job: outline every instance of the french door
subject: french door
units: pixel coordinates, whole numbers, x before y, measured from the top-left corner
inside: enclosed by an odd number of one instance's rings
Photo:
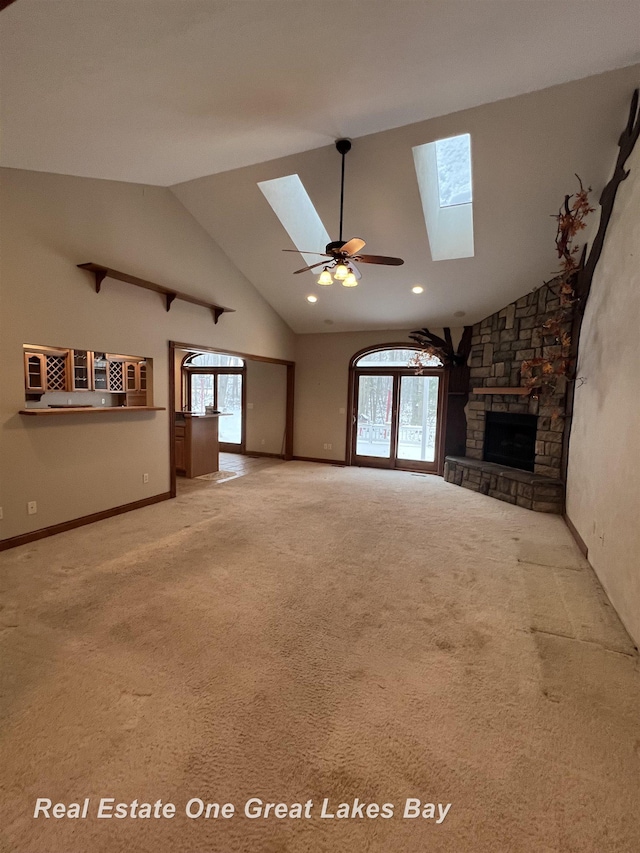
[[[440,428],[443,393],[442,371],[426,371],[421,375],[416,375],[415,371],[357,369],[355,374],[352,420],[352,463],[356,465],[437,472],[440,464]]]

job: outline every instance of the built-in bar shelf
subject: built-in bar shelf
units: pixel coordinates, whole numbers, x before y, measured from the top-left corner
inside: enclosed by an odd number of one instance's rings
[[[234,309],[218,305],[189,295],[168,287],[146,280],[94,263],[78,264],[79,268],[87,270],[94,274],[96,292],[100,293],[103,280],[107,277],[131,284],[135,286],[162,294],[165,298],[165,307],[168,312],[174,300],[181,300],[207,308],[212,311],[215,323],[217,323],[220,316],[224,313],[234,312]]]
[[[478,388],[473,388],[472,393],[481,395],[485,394],[498,395],[518,395],[525,396],[531,394],[531,389],[524,387],[476,387]]]
[[[110,413],[115,412],[126,413],[137,412],[166,411],[165,407],[144,406],[98,407],[90,407],[85,407],[35,408],[19,410],[19,414],[29,416],[52,416],[76,414]]]

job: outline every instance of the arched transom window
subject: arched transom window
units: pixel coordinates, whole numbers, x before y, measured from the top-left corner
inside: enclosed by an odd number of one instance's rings
[[[354,368],[373,367],[415,368],[415,358],[421,352],[419,348],[403,348],[396,347],[392,348],[371,350],[357,357],[354,361]],[[424,354],[420,358],[421,366],[437,368],[444,366],[438,357]]]
[[[205,352],[191,355],[186,358],[184,362],[185,367],[235,367],[240,368],[244,366],[244,360],[234,355],[230,355],[222,353]]]

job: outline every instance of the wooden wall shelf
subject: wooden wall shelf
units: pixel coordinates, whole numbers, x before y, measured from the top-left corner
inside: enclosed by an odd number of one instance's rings
[[[131,406],[111,407],[103,406],[101,407],[73,407],[51,408],[40,408],[24,409],[17,412],[21,415],[32,416],[53,416],[75,414],[90,414],[102,412],[110,413],[115,412],[126,413],[135,412],[166,411],[166,407],[142,406]]]
[[[201,306],[211,310],[216,324],[223,313],[233,312],[236,310],[218,305],[189,295],[168,287],[124,273],[114,269],[91,262],[77,265],[81,268],[94,273],[96,293],[100,292],[104,278],[108,277],[131,284],[135,286],[162,294],[165,298],[165,307],[168,312],[174,300],[177,299]]]
[[[531,394],[531,389],[524,387],[477,387],[472,389],[472,393],[481,395],[485,395],[489,394],[494,395],[519,395],[523,396]]]

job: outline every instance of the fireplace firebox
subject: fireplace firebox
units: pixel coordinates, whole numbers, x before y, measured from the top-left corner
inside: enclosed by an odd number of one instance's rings
[[[535,450],[537,423],[537,416],[528,414],[519,414],[496,412],[487,412],[486,416],[483,460],[527,471],[534,471],[535,461]]]

